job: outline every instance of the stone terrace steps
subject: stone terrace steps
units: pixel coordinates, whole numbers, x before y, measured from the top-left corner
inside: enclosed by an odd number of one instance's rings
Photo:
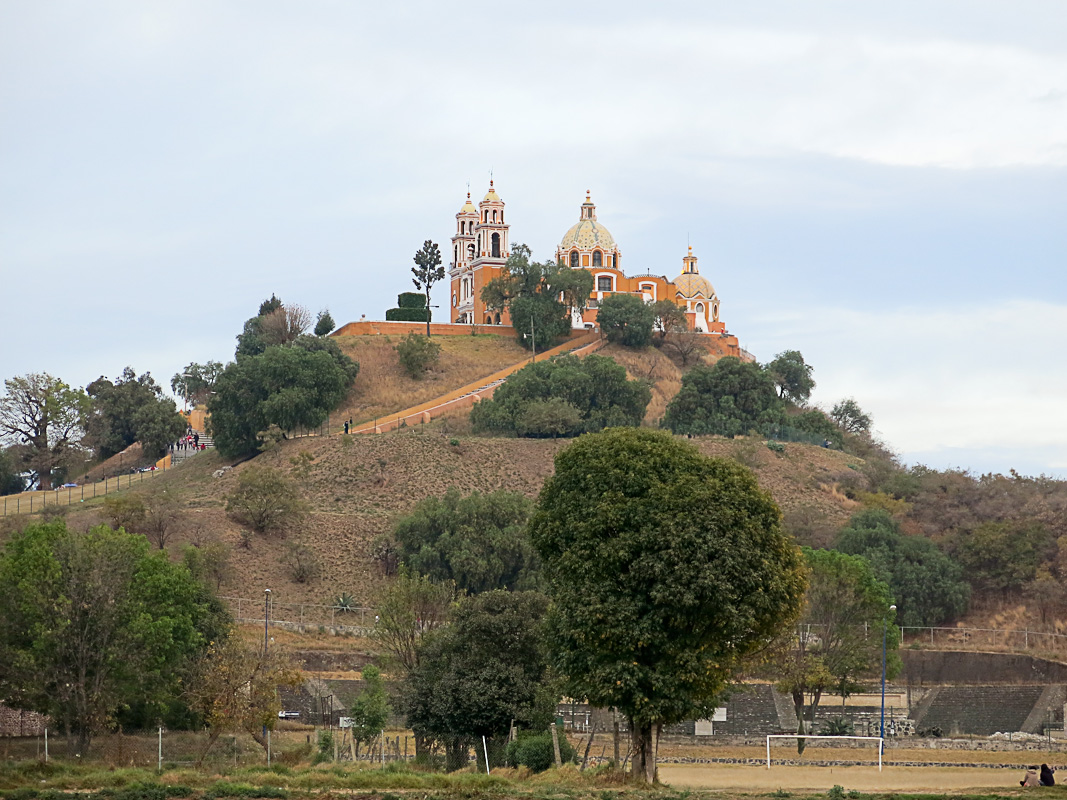
[[[940,727],[946,736],[957,732],[987,736],[997,732],[1011,732],[1024,730],[1024,725],[1044,691],[1043,686],[945,686],[938,689],[936,695],[925,709],[918,707],[915,721],[916,729]]]

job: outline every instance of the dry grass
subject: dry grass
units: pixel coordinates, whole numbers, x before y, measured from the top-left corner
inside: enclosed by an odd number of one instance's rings
[[[363,336],[339,336],[334,339],[346,354],[359,363],[360,371],[352,391],[340,409],[331,415],[332,419],[350,419],[355,423],[370,421],[432,399],[522,360],[528,353],[511,337],[484,334],[475,336],[434,336],[433,340],[441,345],[440,361],[419,381],[407,376],[400,367],[395,347],[402,337],[385,335]]]

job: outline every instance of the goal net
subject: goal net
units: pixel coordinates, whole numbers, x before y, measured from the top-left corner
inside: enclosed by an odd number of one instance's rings
[[[883,737],[866,736],[794,734],[766,735],[766,757],[767,769],[771,768],[772,761],[771,754],[771,739],[791,739],[795,740],[801,738],[822,742],[830,740],[845,740],[877,742],[878,756],[878,770],[882,771],[883,759],[884,741]]]

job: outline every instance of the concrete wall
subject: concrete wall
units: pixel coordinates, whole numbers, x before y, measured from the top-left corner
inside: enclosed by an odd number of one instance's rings
[[[899,651],[904,667],[902,672],[893,683],[914,686],[949,685],[1038,685],[1067,683],[1067,664],[1047,660],[1023,654],[914,650],[906,649]]]

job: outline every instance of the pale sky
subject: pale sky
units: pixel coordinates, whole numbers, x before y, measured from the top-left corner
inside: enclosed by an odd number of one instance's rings
[[[327,2],[0,2],[0,378],[46,370],[77,386],[130,365],[163,383],[189,361],[229,360],[241,325],[272,292],[344,321],[381,317],[410,283],[411,258],[426,238],[447,248],[469,182],[475,201],[485,193],[491,169],[507,207],[512,241],[528,243],[538,259],[550,257],[590,189],[600,218],[619,243],[626,272],[676,276],[689,241],[721,299],[721,318],[761,362],[797,348],[815,368],[818,404],[853,395],[906,463],[1067,477],[1067,3],[1062,0],[842,2],[555,3]],[[449,294],[444,284],[433,293],[444,314]]]

